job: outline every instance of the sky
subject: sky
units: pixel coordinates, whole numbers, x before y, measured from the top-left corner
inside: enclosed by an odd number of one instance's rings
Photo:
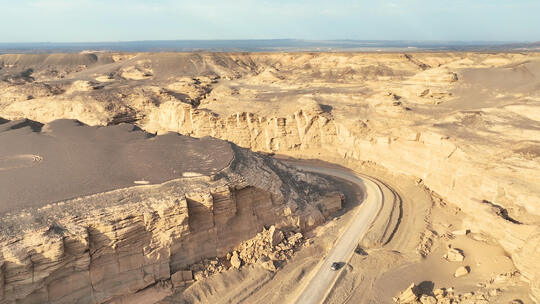
[[[446,41],[540,41],[540,0],[325,0],[175,0],[0,0],[0,42],[92,42],[158,40],[256,39],[361,40],[413,40]]]

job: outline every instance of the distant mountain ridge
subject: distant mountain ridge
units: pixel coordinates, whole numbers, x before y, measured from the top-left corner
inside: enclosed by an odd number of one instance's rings
[[[0,43],[0,53],[51,53],[62,52],[71,53],[89,51],[136,52],[190,52],[197,51],[220,52],[269,52],[290,51],[294,52],[301,51],[326,52],[347,51],[367,52],[372,51],[524,51],[540,51],[540,42],[511,42],[489,41],[418,41],[398,40],[394,41],[376,40],[321,40],[275,39],[257,39],[255,40],[169,40],[147,41],[103,42],[41,42],[19,43]]]

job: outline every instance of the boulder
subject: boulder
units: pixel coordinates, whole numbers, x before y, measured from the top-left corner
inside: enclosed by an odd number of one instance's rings
[[[400,293],[397,297],[393,298],[393,300],[397,303],[403,304],[410,303],[416,303],[418,299],[418,297],[417,293],[418,293],[417,287],[413,282],[410,286]]]
[[[423,304],[437,304],[437,299],[435,297],[426,295],[422,295],[420,298],[420,302]]]
[[[454,277],[461,277],[466,275],[469,274],[470,271],[468,266],[462,266],[458,268],[457,268],[454,274]]]
[[[461,230],[457,230],[452,232],[453,235],[466,235],[471,232],[470,231],[469,229],[463,229]]]
[[[303,237],[302,233],[298,232],[288,238],[288,242],[293,246],[295,246],[297,242],[301,240]]]
[[[277,271],[277,269],[275,261],[272,260],[267,257],[263,256],[258,261],[259,264],[265,269],[273,272]]]
[[[284,238],[283,232],[278,229],[277,230],[273,224],[269,229],[270,243],[271,241],[272,246],[275,246],[279,244]]]
[[[438,300],[437,303],[440,304],[449,304],[453,303],[451,299],[449,298],[442,298]]]
[[[448,251],[443,257],[447,260],[451,262],[460,262],[464,260],[464,255],[462,250],[460,249],[454,248],[450,248]]]
[[[264,262],[260,265],[267,270],[274,272],[278,270],[277,269],[276,262],[272,260],[271,260]]]
[[[239,256],[237,251],[234,251],[231,257],[231,258],[230,262],[233,267],[238,269],[239,268],[240,268],[242,262]]]
[[[494,297],[499,295],[499,291],[501,291],[497,288],[489,290],[488,294],[490,295],[488,296]]]
[[[441,296],[445,296],[446,293],[444,289],[439,288],[434,290],[433,289],[433,293],[436,297]]]

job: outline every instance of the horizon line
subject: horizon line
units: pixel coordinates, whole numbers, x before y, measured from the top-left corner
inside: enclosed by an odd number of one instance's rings
[[[97,43],[124,43],[147,42],[177,42],[184,41],[197,42],[220,41],[224,42],[231,41],[293,41],[316,42],[400,42],[435,43],[535,43],[540,42],[540,40],[425,40],[403,39],[364,39],[366,40],[358,39],[315,39],[293,38],[247,38],[245,39],[241,38],[239,39],[160,39],[154,40],[150,39],[134,40],[125,40],[81,41],[26,41],[22,42],[4,41],[6,42],[0,41],[0,44],[74,44]]]

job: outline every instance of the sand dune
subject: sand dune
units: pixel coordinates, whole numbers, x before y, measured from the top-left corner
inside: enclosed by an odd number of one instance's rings
[[[71,198],[132,186],[134,182],[143,180],[150,184],[158,184],[168,180],[183,177],[185,172],[195,173],[201,176],[215,174],[230,164],[232,157],[232,148],[225,142],[209,138],[197,139],[176,134],[169,134],[157,136],[147,133],[133,125],[125,124],[107,128],[87,126],[75,120],[59,120],[43,125],[33,121],[18,121],[6,122],[0,126],[0,140],[3,144],[0,148],[0,212],[10,211],[11,209],[42,205]]]

